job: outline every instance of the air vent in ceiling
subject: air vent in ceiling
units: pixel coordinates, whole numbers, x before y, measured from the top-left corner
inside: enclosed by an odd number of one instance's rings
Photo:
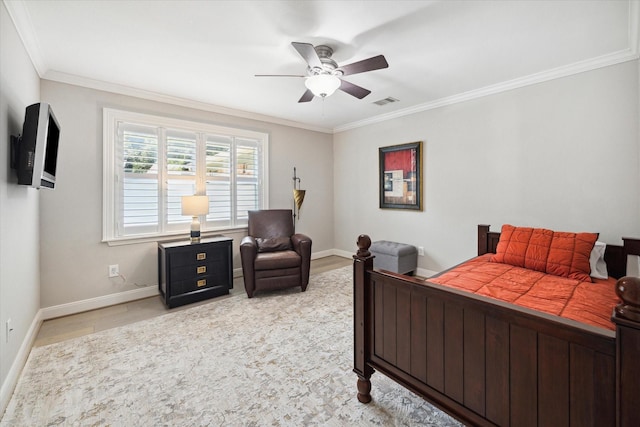
[[[372,103],[381,106],[391,103],[398,102],[399,100],[392,97],[389,97],[382,99]]]

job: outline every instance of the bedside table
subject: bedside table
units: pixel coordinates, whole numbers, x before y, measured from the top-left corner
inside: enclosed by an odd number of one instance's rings
[[[200,243],[192,243],[188,240],[158,243],[159,290],[165,304],[170,308],[227,294],[233,286],[232,251],[232,238],[220,236],[201,239]]]

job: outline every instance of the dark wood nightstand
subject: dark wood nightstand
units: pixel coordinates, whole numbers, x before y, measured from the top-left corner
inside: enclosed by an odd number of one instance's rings
[[[232,238],[220,236],[218,237],[204,238],[198,243],[192,243],[188,240],[158,243],[159,290],[165,304],[170,308],[222,295],[228,294],[233,285],[232,252]]]

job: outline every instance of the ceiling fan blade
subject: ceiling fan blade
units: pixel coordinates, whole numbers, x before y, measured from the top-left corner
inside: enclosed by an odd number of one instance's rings
[[[315,49],[313,45],[308,43],[292,42],[293,46],[308,64],[312,68],[319,67],[317,68],[322,68],[322,64]]]
[[[339,89],[359,99],[366,97],[371,91],[349,82],[341,79],[341,85]]]
[[[314,94],[311,92],[312,91],[307,89],[298,102],[300,103],[307,102],[311,101],[314,97]]]
[[[256,74],[253,76],[258,77],[302,77],[306,77],[308,76],[300,75],[280,74]]]
[[[374,57],[353,63],[339,67],[343,71],[343,75],[351,75],[364,72],[380,69],[387,68],[389,65],[383,55],[379,55]]]

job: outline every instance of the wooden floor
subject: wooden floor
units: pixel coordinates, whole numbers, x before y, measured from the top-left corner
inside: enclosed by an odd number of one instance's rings
[[[181,310],[201,304],[211,303],[212,299],[171,309],[167,309],[159,296],[152,297],[76,314],[44,321],[35,340],[34,346],[41,346],[73,338],[155,317],[171,312]],[[337,256],[331,256],[311,261],[311,273],[315,274],[346,266],[352,264],[353,260]],[[229,296],[238,295],[246,295],[242,278],[236,278]],[[228,295],[214,299],[228,298]]]

